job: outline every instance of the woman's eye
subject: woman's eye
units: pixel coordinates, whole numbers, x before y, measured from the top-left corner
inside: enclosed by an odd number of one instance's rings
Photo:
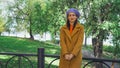
[[[74,14],[71,16],[76,16]]]
[[[68,15],[71,16],[76,16],[74,15]]]

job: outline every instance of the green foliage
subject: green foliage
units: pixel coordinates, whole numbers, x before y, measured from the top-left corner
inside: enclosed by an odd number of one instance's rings
[[[59,30],[61,25],[64,25],[62,24],[66,22],[64,22],[63,9],[64,8],[60,7],[62,6],[57,4],[62,4],[60,0],[60,2],[58,1],[48,1],[36,0],[32,1],[26,0],[19,0],[21,1],[15,0],[15,3],[13,5],[9,5],[8,16],[8,20],[6,26],[7,28],[8,26],[8,30],[11,28],[15,28],[14,32],[15,31],[19,31],[28,30],[26,31],[30,32],[30,29],[32,33],[30,34],[43,34],[45,32],[50,32],[52,36],[55,36],[55,34],[59,34]],[[51,7],[55,7],[56,8],[51,8]],[[62,8],[62,12],[61,10]],[[13,15],[10,15],[11,14]]]
[[[35,22],[32,24],[33,28],[32,26],[33,30],[34,33],[39,33],[40,34],[45,32],[48,31],[48,25],[46,25],[51,23],[47,22],[51,19],[49,17],[48,10],[47,12],[45,8],[43,9],[41,5],[42,3],[35,2],[34,5],[34,11],[32,11],[36,13],[33,13],[33,18],[32,22]],[[44,4],[45,4],[45,3],[44,2]]]
[[[103,50],[110,53],[113,53],[114,49],[114,46],[105,46],[104,45]]]
[[[120,53],[118,49],[120,48],[117,46],[105,46],[103,47],[104,55],[103,53],[104,57],[108,58],[112,59],[110,58],[114,59],[118,59],[120,57]],[[117,47],[119,48],[116,48]],[[115,49],[116,49],[116,50],[115,51]]]
[[[112,35],[114,36],[112,39],[113,44],[115,47],[114,52],[114,56],[118,56],[117,55],[120,51],[120,27],[119,29],[120,26],[117,22],[115,23],[110,27],[114,29],[110,30]]]
[[[26,20],[28,19],[26,16],[26,11],[22,9],[26,6],[22,3],[26,2],[23,0],[18,0],[20,1],[16,0],[15,1],[15,3],[11,3],[6,6],[8,6],[7,9],[8,7],[7,12],[7,16],[8,18],[6,23],[5,26],[7,29],[6,31],[10,31],[11,33],[11,28],[15,28],[14,32],[15,30],[15,32],[20,31],[22,31],[26,29],[27,27],[28,29],[28,24]]]

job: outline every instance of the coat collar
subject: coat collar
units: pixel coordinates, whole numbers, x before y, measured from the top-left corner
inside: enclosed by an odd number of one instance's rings
[[[63,29],[68,37],[69,37],[70,40],[72,36],[73,37],[78,30],[80,30],[80,24],[78,23],[77,22],[76,26],[73,31],[71,35],[70,34],[70,33],[66,25],[63,26]]]

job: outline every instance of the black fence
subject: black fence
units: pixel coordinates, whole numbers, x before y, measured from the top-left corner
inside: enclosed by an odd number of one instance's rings
[[[21,61],[23,57],[27,62],[28,62],[31,68],[35,68],[33,65],[34,65],[30,59],[28,57],[32,56],[37,57],[37,67],[36,68],[45,68],[45,56],[46,57],[56,58],[50,62],[49,63],[49,64],[46,68],[53,68],[51,67],[53,62],[57,60],[59,60],[60,56],[58,55],[48,55],[44,54],[44,48],[38,48],[38,53],[36,54],[23,54],[9,53],[0,53],[0,55],[5,55],[9,56],[8,55],[13,57],[10,57],[6,62],[5,61],[3,65],[3,63],[0,59],[0,68],[15,68],[13,64],[13,67],[8,67],[8,66],[10,62],[13,58],[17,57],[16,61],[17,59],[17,63],[18,67],[16,68],[25,68],[27,67],[22,67],[21,65],[22,61]],[[83,65],[83,68],[89,68],[87,66],[91,65],[90,64],[98,62],[98,63],[102,63],[103,64],[105,68],[111,68],[111,65],[110,65],[105,62],[110,62],[119,63],[120,65],[120,60],[105,59],[91,58],[87,58],[83,57],[83,60],[87,61],[86,60],[88,61]],[[54,68],[59,68],[57,66]]]

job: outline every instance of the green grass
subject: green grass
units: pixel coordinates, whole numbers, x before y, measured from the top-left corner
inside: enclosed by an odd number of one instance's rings
[[[3,37],[0,37],[0,52],[6,52],[21,53],[37,53],[37,49],[43,47],[41,48],[45,48],[45,53],[48,54],[59,54],[60,47],[58,45],[54,45],[47,43],[42,42],[34,40],[26,39],[22,38],[10,37],[1,36]]]
[[[0,36],[0,52],[5,53],[3,52],[18,53],[33,54],[37,54],[38,47],[39,48],[45,48],[45,54],[58,55],[59,55],[60,51],[60,47],[58,45],[54,45],[49,43],[42,42],[35,40],[34,40],[23,38],[12,37]],[[12,59],[10,64],[12,64],[7,66],[9,66],[9,68],[17,68],[16,66],[17,62],[19,62],[15,59],[19,59],[17,57],[13,59]],[[8,56],[0,55],[0,61],[4,62],[1,64],[5,64],[5,62],[12,56]],[[34,63],[34,68],[37,68],[37,57],[29,57],[30,60],[31,58],[33,65]],[[23,58],[22,57],[23,61],[22,65],[26,67],[25,68],[30,68],[29,65],[31,64],[27,63],[27,60],[26,60]],[[51,58],[47,58],[46,56],[45,61],[46,65],[45,66],[47,67],[51,60]],[[54,64],[53,63],[52,68],[55,68],[56,64]],[[14,67],[10,66],[13,64],[15,64]],[[58,63],[57,61],[56,63]],[[21,67],[23,68],[25,67]],[[12,61],[13,60],[15,61]],[[16,61],[16,64],[15,63]]]

